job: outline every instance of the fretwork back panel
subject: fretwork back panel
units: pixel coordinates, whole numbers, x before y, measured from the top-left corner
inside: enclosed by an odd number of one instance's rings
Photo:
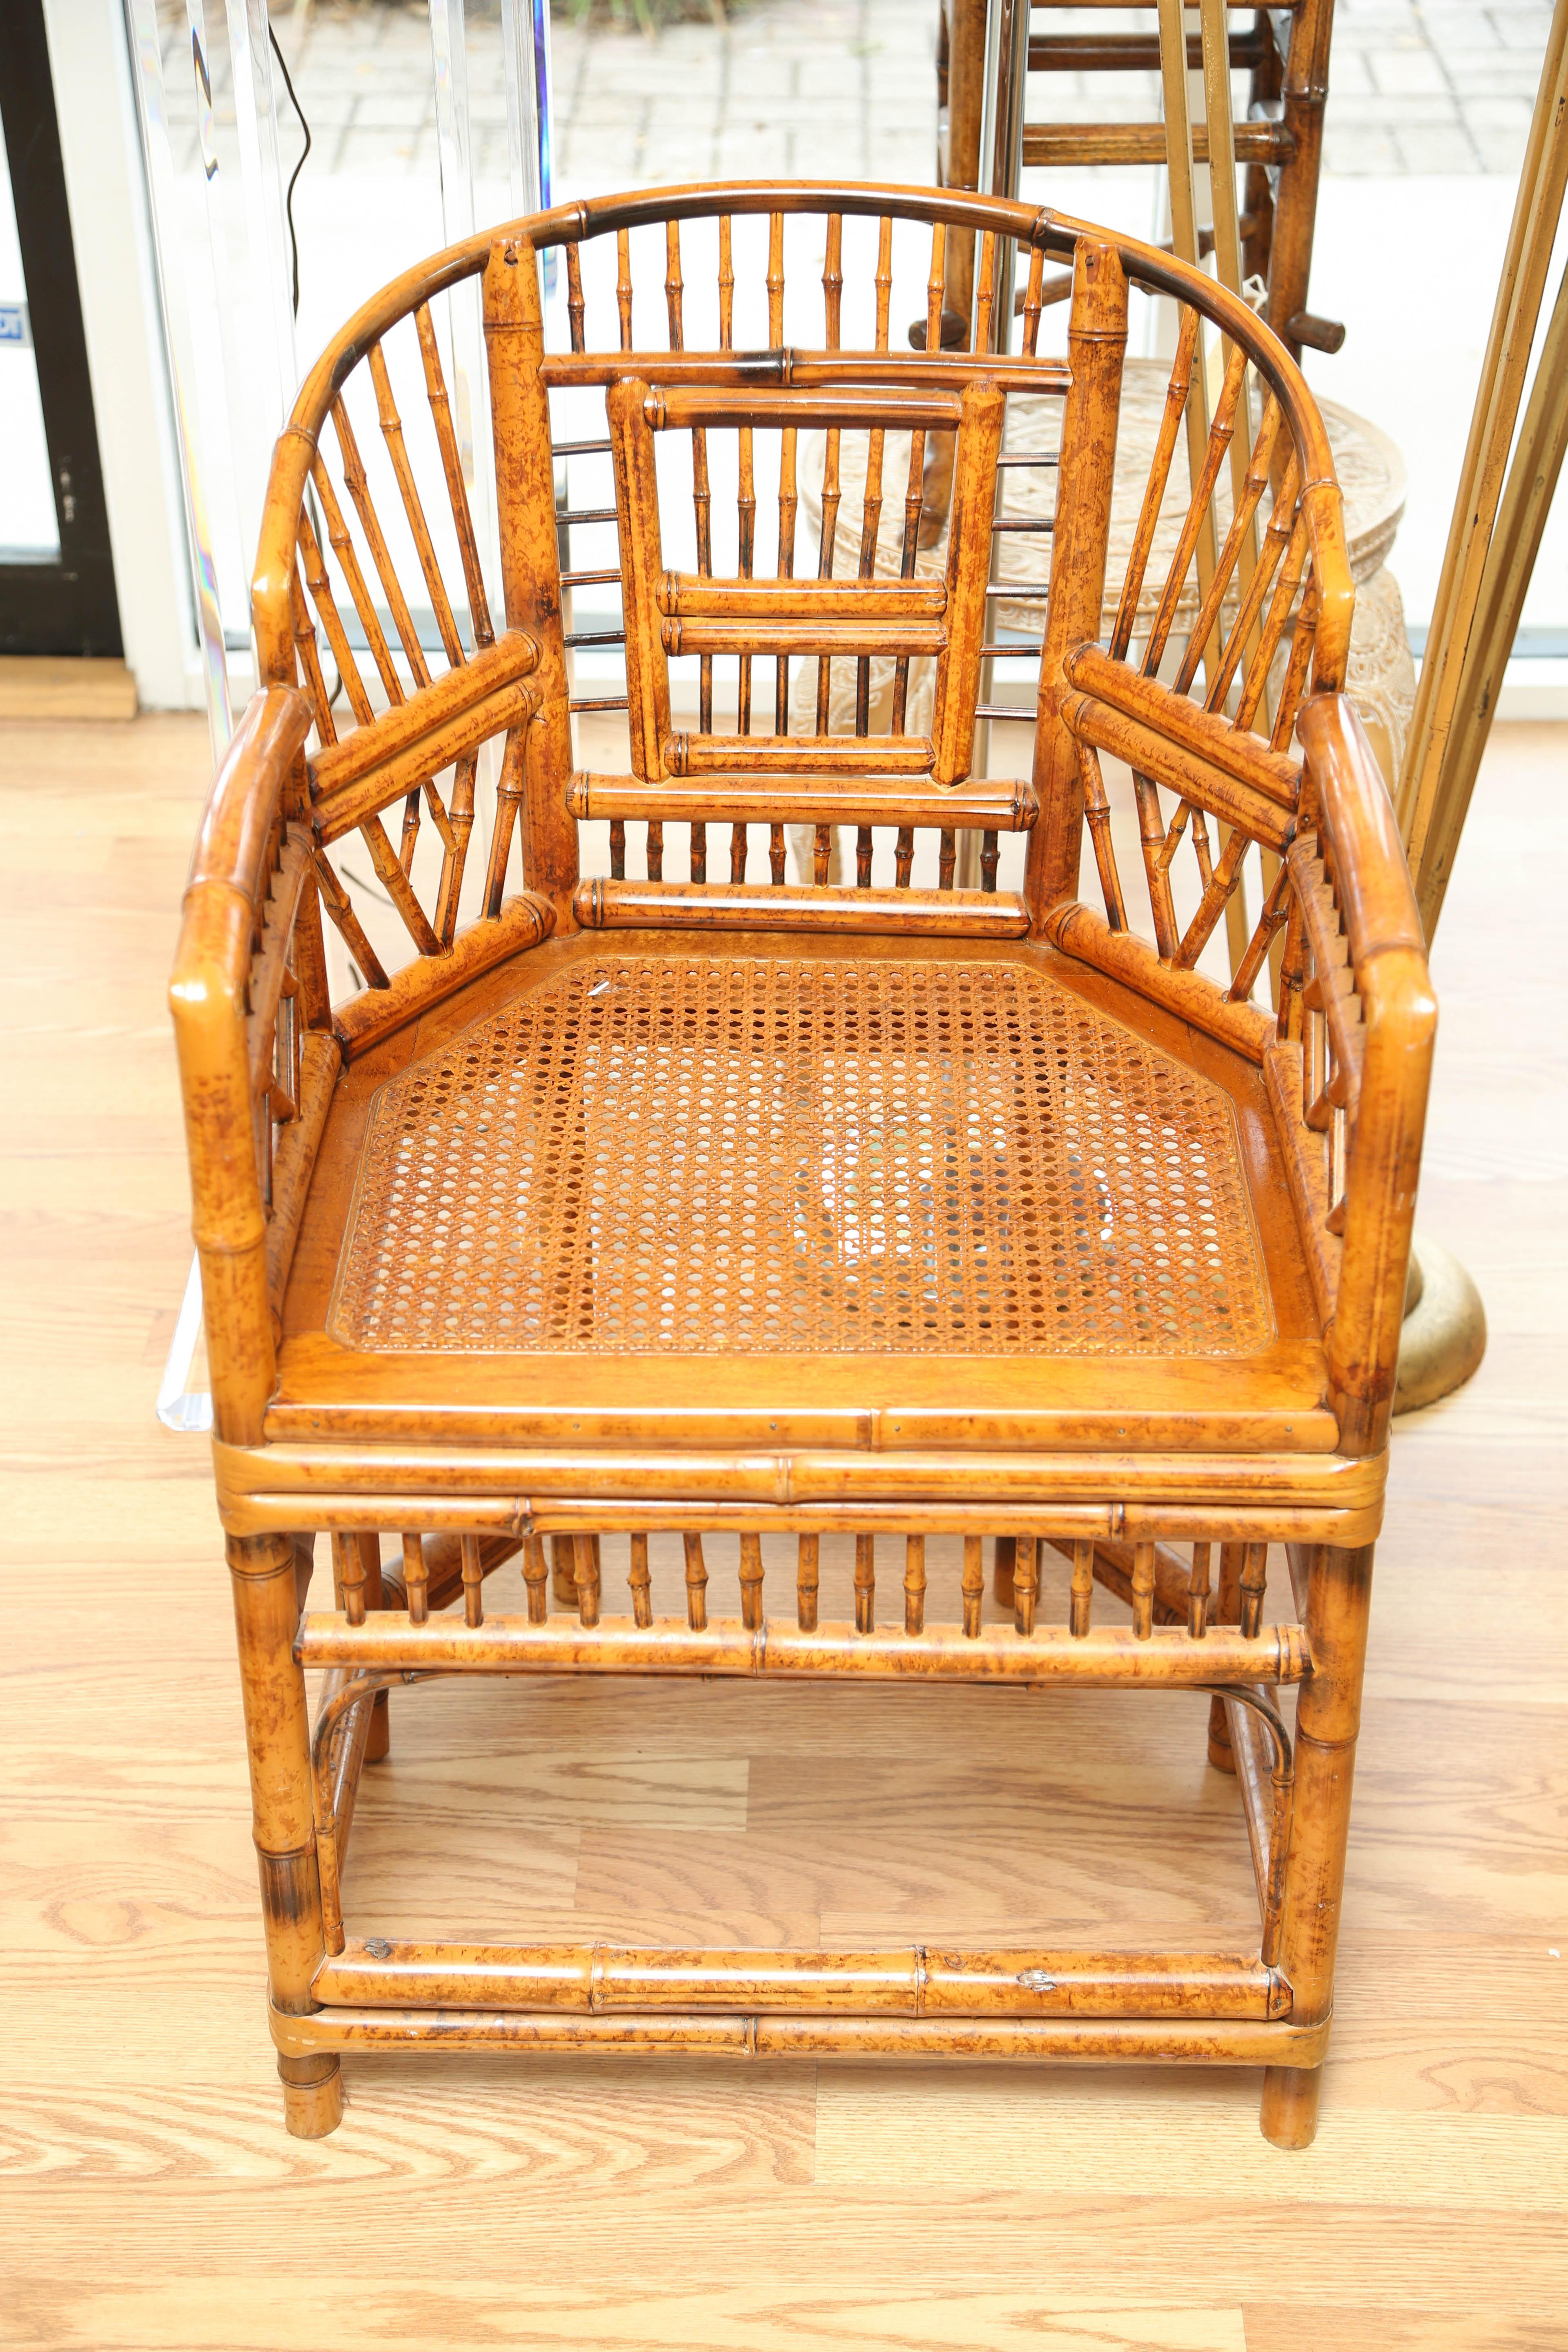
[[[1037,971],[1002,961],[595,958],[529,994],[381,1090],[372,1117],[331,1327],[343,1343],[368,1349],[1226,1355],[1257,1351],[1275,1328],[1229,1102],[1221,1092]]]

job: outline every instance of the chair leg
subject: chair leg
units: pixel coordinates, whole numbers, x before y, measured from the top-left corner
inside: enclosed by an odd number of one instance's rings
[[[254,1839],[258,1857],[269,1990],[275,2008],[287,2014],[306,2014],[315,2006],[310,1987],[325,1952],[309,1773],[309,1727],[303,1675],[292,1650],[298,1618],[295,1551],[288,1537],[228,1538],[226,1547],[234,1603],[252,1794]],[[297,2137],[323,2137],[342,2117],[340,2062],[327,2055],[304,2059],[279,2058],[287,2128]]]
[[[340,2063],[335,2056],[325,2054],[300,2058],[279,2056],[277,2063],[283,2087],[286,2128],[292,2137],[309,2139],[324,2137],[336,2128],[342,2117],[343,2105]]]
[[[1359,1724],[1373,1551],[1371,1546],[1352,1550],[1321,1548],[1312,1557],[1306,1622],[1314,1673],[1301,1686],[1297,1716],[1294,1800],[1281,1923],[1279,1962],[1292,1990],[1291,2023],[1316,2025],[1330,2016],[1343,1883],[1355,1750]],[[1264,2135],[1278,2146],[1295,2148],[1309,2145],[1316,2129],[1319,2072],[1271,2067],[1265,2072],[1261,2121]]]
[[[1302,2150],[1311,2144],[1317,2129],[1322,2069],[1268,2068],[1265,2069],[1261,2118],[1262,2134],[1275,2146],[1287,2150]]]
[[[1240,1573],[1245,1553],[1245,1545],[1228,1542],[1220,1546],[1218,1576],[1212,1622],[1231,1626],[1240,1622],[1241,1606]],[[1212,1767],[1234,1775],[1237,1768],[1230,1735],[1227,1708],[1223,1697],[1211,1697],[1207,1741],[1208,1760]]]
[[[372,1717],[365,1752],[366,1764],[384,1761],[391,1751],[389,1695],[384,1689],[377,1694],[374,1702]]]

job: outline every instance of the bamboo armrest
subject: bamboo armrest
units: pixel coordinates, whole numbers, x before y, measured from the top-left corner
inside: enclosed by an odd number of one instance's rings
[[[325,744],[310,760],[313,824],[319,840],[329,844],[469,752],[488,738],[521,725],[538,707],[539,695],[525,680],[539,664],[537,641],[521,631],[510,631],[465,664],[456,666],[340,740]]]
[[[289,688],[275,687],[251,698],[208,795],[184,903],[181,935],[170,987],[192,1179],[194,1236],[200,1257],[216,1433],[227,1440],[242,1431],[259,1438],[262,1411],[274,1381],[274,1355],[268,1292],[267,1225],[257,1164],[252,1059],[247,1017],[255,936],[265,927],[268,892],[295,772],[312,716],[306,699]]]
[[[1314,805],[1361,1011],[1359,1096],[1347,1169],[1343,1258],[1330,1348],[1331,1379],[1340,1411],[1342,1448],[1354,1454],[1378,1452],[1385,1441],[1405,1298],[1405,1279],[1436,1017],[1418,909],[1391,804],[1362,723],[1343,696],[1320,695],[1304,703],[1297,726],[1305,758],[1306,804]]]
[[[275,686],[251,698],[210,788],[197,836],[187,887],[186,906],[193,892],[212,886],[240,891],[254,907],[259,890],[269,843],[289,774],[312,724],[311,708],[303,694]]]

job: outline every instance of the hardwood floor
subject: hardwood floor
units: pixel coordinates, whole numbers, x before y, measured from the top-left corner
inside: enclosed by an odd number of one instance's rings
[[[1316,2146],[1289,2156],[1260,2138],[1256,2077],[1211,2074],[623,2062],[362,2061],[347,2068],[348,2116],[328,2142],[288,2139],[263,2021],[260,1938],[228,1601],[203,1442],[162,1432],[152,1402],[189,1259],[188,1207],[163,983],[207,759],[200,721],[144,718],[130,724],[11,726],[0,737],[5,1125],[0,1134],[5,1508],[0,1517],[0,1983],[9,2052],[0,2095],[0,2346],[93,2347],[1050,2347],[1050,2352],[1563,2352],[1568,2195],[1568,1633],[1565,930],[1524,884],[1565,868],[1567,729],[1514,726],[1496,733],[1435,958],[1445,1024],[1420,1223],[1466,1259],[1486,1297],[1492,1344],[1470,1390],[1401,1426],[1379,1570],[1334,2039]],[[1025,1917],[1138,1936],[1254,1916],[1237,1790],[1205,1767],[1201,1698],[755,1689],[432,1687],[394,1699],[392,1759],[366,1776],[350,1894],[366,1916],[472,1927],[763,1940],[1016,1932]]]

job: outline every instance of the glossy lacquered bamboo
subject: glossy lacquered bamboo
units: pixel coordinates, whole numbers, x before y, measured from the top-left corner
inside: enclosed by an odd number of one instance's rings
[[[1322,829],[1332,853],[1363,1030],[1359,1096],[1349,1152],[1343,1256],[1330,1346],[1330,1374],[1345,1452],[1373,1454],[1386,1444],[1436,1021],[1420,921],[1388,794],[1360,722],[1342,697],[1321,697],[1305,703],[1297,725],[1317,783]]]
[[[1187,750],[1177,741],[1088,694],[1068,690],[1060,699],[1060,723],[1075,738],[1125,761],[1138,774],[1166,785],[1190,804],[1198,806],[1278,853],[1285,850],[1295,831],[1294,813],[1225,772],[1208,757]]]
[[[1068,337],[1073,387],[1064,406],[1058,479],[1076,484],[1074,496],[1058,498],[1049,604],[1043,637],[1032,779],[1043,813],[1028,845],[1026,890],[1037,929],[1049,908],[1077,891],[1083,816],[1076,748],[1061,715],[1068,656],[1073,647],[1099,635],[1107,561],[1122,366],[1128,323],[1128,286],[1121,262],[1110,245],[1086,242],[1075,256],[1075,289]]]
[[[522,835],[522,878],[529,891],[550,902],[559,924],[570,920],[571,894],[578,871],[576,830],[565,817],[563,794],[574,765],[567,677],[561,624],[561,586],[548,395],[542,375],[543,335],[537,262],[528,239],[500,236],[487,255],[482,281],[503,584],[508,628],[524,633],[540,646],[540,658],[531,680],[539,697]]]
[[[982,646],[987,635],[984,589],[990,574],[993,520],[996,504],[996,473],[1006,404],[994,384],[971,383],[963,394],[954,461],[947,571],[947,649],[936,676],[932,725],[934,778],[944,786],[963,782],[971,770],[982,668]],[[906,550],[912,555],[912,535],[906,531]]]
[[[333,1014],[333,1027],[345,1061],[352,1063],[489,971],[549,938],[554,927],[555,910],[550,900],[523,891],[504,902],[497,917],[479,919],[458,933],[447,952],[405,965],[384,986],[368,989],[337,1007]]]
[[[380,1444],[362,1434],[344,1442],[276,1434],[254,1448],[215,1442],[213,1464],[226,1516],[267,1495],[304,1522],[323,1525],[343,1492],[358,1490],[370,1525],[381,1497],[420,1497],[412,1523],[455,1525],[423,1513],[458,1497],[525,1520],[569,1499],[574,1515],[555,1524],[578,1526],[596,1492],[606,1527],[637,1524],[619,1515],[624,1505],[657,1513],[642,1525],[671,1525],[665,1512],[700,1503],[697,1525],[763,1525],[745,1511],[826,1513],[801,1525],[853,1527],[859,1509],[901,1505],[900,1528],[961,1528],[1003,1511],[1018,1532],[1072,1532],[1119,1539],[1163,1510],[1185,1532],[1185,1515],[1209,1511],[1218,1524],[1273,1515],[1282,1523],[1247,1528],[1280,1541],[1299,1531],[1283,1524],[1293,1513],[1343,1513],[1375,1529],[1387,1475],[1384,1458],[1320,1450],[1199,1452],[1177,1440],[1173,1452],[1110,1451],[1107,1433],[1080,1450],[1048,1453],[1016,1441],[1010,1451],[982,1444],[949,1449],[888,1415],[886,1446],[874,1427],[863,1444],[768,1450],[721,1444],[716,1429],[707,1447],[669,1439],[629,1446],[611,1430],[565,1447],[521,1447],[511,1442],[437,1444],[434,1428],[417,1444]],[[716,1381],[733,1381],[727,1362],[718,1360]],[[1050,1529],[1053,1508],[1069,1524]]]
[[[574,904],[577,922],[591,929],[642,928],[664,923],[688,929],[833,931],[846,935],[896,934],[1005,939],[1025,937],[1029,928],[1026,905],[1016,894],[887,888],[821,888],[806,885],[714,885],[593,880],[580,884]]]
[[[707,386],[762,393],[790,391],[816,394],[879,384],[904,389],[917,396],[923,392],[956,394],[977,377],[999,390],[1058,394],[1068,390],[1068,372],[1057,361],[977,355],[972,360],[915,352],[881,356],[786,346],[777,351],[735,352],[726,349],[711,351],[553,353],[545,358],[541,373],[548,389],[580,390],[635,378],[645,385],[660,379],[668,386]]]
[[[1052,944],[1119,981],[1259,1065],[1275,1034],[1271,1020],[1252,1004],[1233,1003],[1205,974],[1182,970],[1162,961],[1150,944],[1131,931],[1112,931],[1097,912],[1075,900],[1053,908],[1041,928]]]
[[[963,395],[920,389],[878,392],[854,389],[806,391],[689,383],[645,394],[642,405],[647,425],[658,431],[701,426],[791,429],[837,426],[844,430],[865,430],[879,425],[906,432],[959,426]]]
[[[269,1998],[272,2011],[286,2017],[314,2007],[311,1982],[326,1951],[310,1797],[309,1732],[303,1676],[289,1647],[298,1608],[294,1544],[281,1537],[230,1540],[227,1545],[249,1762],[254,1839],[260,1875]],[[333,2129],[342,2114],[341,2079],[335,2061],[279,2055],[288,2126],[298,2137],[320,2137]]]
[[[1287,2011],[1290,1990],[1276,1970],[1240,1952],[1106,1953],[1032,1949],[939,1951],[918,1946],[883,1951],[671,1949],[605,1944],[519,1948],[379,1938],[374,1953],[357,1937],[322,1963],[312,1987],[318,2002],[329,2007],[395,2008],[407,2006],[612,2014],[624,2011],[761,2010],[821,2014],[860,2011],[892,2015],[1270,2018]]]
[[[321,2008],[302,2018],[271,2011],[268,2021],[279,2053],[304,2059],[377,2047],[473,2052],[584,2050],[657,2054],[805,2055],[844,2058],[949,2057],[987,2062],[1027,2060],[1101,2063],[1112,2061],[1213,2066],[1226,2063],[1311,2069],[1321,2064],[1328,2037],[1326,2025],[1302,2029],[1285,2020],[1105,2020],[1088,2018],[968,2019],[733,2014],[521,2012]]]
[[[736,656],[745,655],[895,657],[900,656],[936,657],[949,651],[949,631],[942,620],[885,620],[848,614],[798,618],[780,617],[761,614],[746,618],[668,618],[660,623],[659,641],[669,656],[699,655]]]
[[[538,695],[521,683],[537,667],[539,656],[535,640],[521,632],[510,632],[464,667],[450,669],[405,701],[318,750],[310,761],[317,836],[327,841],[360,824],[362,818],[452,763],[486,739],[522,721],[538,704]]]
[[[654,593],[655,609],[664,617],[754,620],[765,625],[785,619],[807,619],[902,621],[941,618],[948,607],[946,578],[921,578],[897,583],[876,580],[793,579],[714,580],[705,575],[667,572],[658,579]]]
[[[1024,168],[1082,169],[1090,165],[1147,165],[1167,162],[1167,142],[1161,124],[1100,121],[1025,126],[1023,147]],[[1294,142],[1284,126],[1262,121],[1237,123],[1235,133],[1235,154],[1237,162],[1276,167],[1294,157]],[[1199,122],[1191,128],[1192,161],[1207,165],[1210,151],[1207,126]]]
[[[934,828],[957,827],[1012,833],[1028,831],[1039,813],[1033,789],[1024,782],[980,780],[950,790],[917,778],[901,778],[879,786],[867,780],[836,787],[829,778],[760,779],[743,774],[706,776],[700,781],[669,779],[651,787],[633,777],[582,773],[572,778],[567,806],[578,820],[656,820],[694,822],[776,822]]]
[[[1336,492],[1322,425],[1289,361],[1232,292],[1161,254],[1027,208],[951,192],[810,189],[779,182],[562,206],[409,273],[365,307],[308,377],[274,467],[254,604],[264,675],[281,685],[302,665],[316,704],[315,863],[306,869],[305,762],[275,749],[216,814],[244,843],[244,882],[205,900],[196,966],[225,974],[226,1007],[211,1030],[212,1057],[187,1071],[187,1097],[216,1071],[201,1108],[235,1143],[216,1189],[223,1258],[209,1298],[226,1365],[215,1453],[224,1523],[270,1575],[305,1527],[331,1530],[341,1562],[342,1610],[309,1615],[291,1655],[300,1593],[273,1608],[247,1654],[252,1769],[277,1770],[309,1837],[309,1766],[295,1729],[278,1744],[305,1664],[340,1677],[326,1686],[352,1732],[328,1752],[311,1870],[293,1847],[270,1913],[276,2029],[301,2127],[325,2127],[339,2043],[946,2051],[957,2054],[1245,2057],[1300,2081],[1318,2064],[1328,2028],[1321,1951],[1310,1948],[1309,1895],[1287,1884],[1268,1931],[1305,1954],[1305,1996],[1266,1959],[1241,1960],[1217,1996],[1212,1955],[1122,1961],[1119,1990],[1105,1955],[976,1955],[970,1963],[926,1945],[893,1962],[877,1955],[549,1952],[587,2001],[559,2015],[523,2015],[514,1957],[461,1966],[442,1985],[447,2011],[431,2008],[431,1976],[452,1948],[431,1954],[423,1992],[363,1948],[360,1997],[321,1971],[322,1869],[332,1880],[332,1933],[354,1790],[378,1724],[376,1683],[426,1672],[651,1673],[1221,1688],[1247,1694],[1244,1761],[1271,1738],[1258,1694],[1283,1680],[1313,1690],[1318,1622],[1331,1626],[1335,1588],[1323,1571],[1307,1623],[1263,1626],[1262,1548],[1291,1543],[1327,1563],[1355,1557],[1376,1531],[1384,1465],[1376,1441],[1389,1268],[1403,1244],[1394,1193],[1410,1171],[1420,1104],[1371,1048],[1410,1022],[1414,947],[1405,929],[1385,936],[1384,845],[1364,803],[1360,750],[1330,712],[1303,766],[1251,735],[1260,676],[1310,561],[1319,620],[1290,648],[1297,692],[1309,658],[1321,686],[1338,683],[1350,597]],[[537,1412],[527,1369],[475,1419],[485,1368],[339,1351],[322,1391],[275,1376],[270,1320],[249,1313],[258,1239],[267,1234],[254,1149],[280,1091],[300,1116],[279,1126],[270,1163],[274,1234],[261,1251],[275,1306],[302,1168],[324,1152],[336,1199],[351,1179],[371,1078],[353,1066],[434,1010],[432,1042],[509,1001],[500,966],[555,929],[552,971],[581,953],[616,952],[563,938],[608,908],[639,957],[672,952],[667,936],[695,921],[770,954],[771,929],[797,934],[794,953],[875,959],[1027,954],[1018,938],[1031,909],[996,892],[783,887],[783,824],[855,823],[868,882],[870,825],[944,833],[1003,800],[1031,834],[1032,916],[1076,967],[1066,984],[1142,1026],[1122,987],[1147,997],[1147,1034],[1178,1040],[1171,1015],[1242,1055],[1230,1066],[1197,1034],[1173,1048],[1244,1104],[1250,1166],[1268,1158],[1258,1063],[1299,1055],[1300,1016],[1332,943],[1296,899],[1281,1044],[1268,1016],[1181,970],[1071,904],[1079,778],[1093,772],[1061,719],[1071,664],[1080,698],[1189,763],[1193,837],[1209,803],[1268,840],[1300,803],[1343,910],[1342,967],[1363,1003],[1366,1052],[1342,1201],[1346,1222],[1330,1347],[1347,1335],[1332,1393],[1342,1432],[1322,1405],[1322,1351],[1316,1340],[1281,1345],[1257,1370],[1258,1396],[1272,1402],[1253,1420],[1183,1411],[1167,1366],[1158,1414],[1056,1414],[1032,1437],[1008,1406],[986,1440],[984,1414],[909,1410],[896,1380],[844,1437],[769,1434],[766,1380],[753,1399],[753,1434],[726,1435],[735,1369],[717,1358],[697,1384],[712,1426],[699,1414],[667,1431],[647,1418],[674,1368],[655,1366],[626,1408]],[[1272,467],[1290,488],[1224,660],[1239,664],[1239,728],[1122,664],[1096,672],[1127,277],[1223,331],[1268,387],[1265,428],[1248,460],[1249,498]],[[1027,796],[1006,785],[943,792],[965,767],[991,548],[991,470],[1002,388],[1067,394],[1040,740],[1050,753]],[[641,799],[626,779],[571,782],[549,391],[551,384],[607,384],[617,467],[634,740]],[[471,821],[477,687],[513,656],[492,635],[428,305],[444,289],[483,273],[508,623],[539,648],[537,664],[510,681],[537,715],[510,710],[484,904],[500,907],[510,842],[521,835],[529,897],[453,935]],[[942,679],[929,738],[828,734],[819,675],[817,734],[787,734],[785,668],[764,702],[751,665],[785,644],[890,656],[901,725],[910,653],[933,651]],[[837,435],[915,425],[910,481],[869,468],[858,545],[837,550],[861,581],[795,580],[795,436],[813,419],[828,430],[824,569],[837,520]],[[472,616],[466,669],[379,344],[400,318],[417,331]],[[773,349],[684,352],[679,223],[718,217],[721,344],[733,345],[737,213],[766,215],[768,332]],[[778,581],[713,581],[706,436],[733,422],[741,436],[742,573],[757,569],[758,476],[751,437],[760,426],[780,433]],[[341,394],[363,359],[426,587],[451,668],[432,684]],[[963,238],[979,245],[981,285],[997,287],[998,244],[1012,237],[1028,258],[1024,354],[994,363],[940,350]],[[322,853],[332,806],[351,806],[366,854],[424,950],[388,975]],[[707,860],[701,827],[767,822],[774,887],[661,884],[662,826],[673,815],[693,825],[693,875]],[[652,471],[649,403],[663,427],[691,431],[699,569],[666,574]],[[826,212],[823,338],[828,349],[784,348],[785,215]],[[922,434],[960,442],[947,575],[931,586],[912,576]],[[878,225],[875,288],[879,351],[841,349],[842,217],[868,215]],[[575,887],[575,821],[647,823],[650,883]],[[926,353],[889,348],[894,222],[927,223]],[[322,1357],[317,1307],[331,1234],[309,1205],[301,1265],[289,1288],[284,1366]],[[670,353],[638,353],[634,229],[663,231]],[[372,988],[341,1010],[330,1042],[313,873]],[[1075,265],[1071,366],[1034,359],[1044,255]],[[661,689],[662,622],[700,650],[702,730],[677,735]],[[855,1537],[855,1622],[817,1624],[820,1534]],[[535,252],[564,243],[572,354],[543,352]],[[1317,1764],[1302,1775],[1321,1818],[1299,1852],[1317,1898],[1331,1880],[1336,1792]],[[593,348],[578,247],[614,239],[616,324]],[[647,1544],[679,1534],[686,1557],[686,1617],[655,1619]],[[420,807],[442,835],[442,883],[433,919],[412,900],[413,849]],[[740,653],[746,713],[734,735],[713,736],[712,666],[721,650]],[[305,590],[331,649],[362,732],[335,743]],[[985,1624],[984,1552],[1000,1525],[1011,1548],[1012,1625]],[[903,500],[905,579],[870,576],[879,501]],[[349,1997],[310,2020],[298,2011],[298,1919],[318,1958],[313,1981]],[[1293,1331],[1312,1328],[1290,1250],[1268,1238]],[[1205,2019],[1201,2004],[1266,1982],[1272,2013]],[[1041,1587],[1037,1546],[1057,1541],[1071,1553],[1072,1591]],[[489,1607],[503,1591],[486,1580],[519,1551],[524,1615]],[[396,846],[380,822],[387,782],[411,793]],[[963,1539],[962,1577],[927,1563],[931,1536]],[[774,1975],[837,2014],[786,2014]],[[419,770],[457,751],[449,807]],[[1229,433],[1225,402],[1201,462],[1222,465]],[[376,675],[360,677],[347,635],[356,614]],[[1216,625],[1228,552],[1202,583]],[[303,499],[313,485],[333,566],[330,572]],[[404,1575],[381,1577],[379,1543],[403,1544]],[[796,1558],[780,1578],[768,1537],[795,1537]],[[947,2000],[992,2010],[987,2017],[918,2012]],[[1221,1546],[1220,1593],[1209,1607],[1208,1559]],[[1262,1779],[1245,1785],[1256,1842]],[[600,1536],[630,1537],[628,1570]],[[304,1051],[292,1039],[295,1004],[308,1009]],[[913,839],[900,840],[900,884],[908,884]],[[1284,1847],[1268,1848],[1271,1901]]]
[[[828,735],[764,738],[717,733],[704,736],[680,731],[663,746],[666,772],[676,776],[736,772],[743,769],[760,776],[795,777],[802,774],[870,778],[879,775],[930,776],[934,747],[929,737],[872,738]]]
[[[242,1444],[260,1436],[262,1413],[275,1377],[267,1263],[267,1223],[257,1170],[250,1046],[244,1019],[253,940],[274,827],[310,719],[307,704],[291,691],[275,689],[254,698],[235,735],[209,801],[184,901],[181,936],[169,992],[180,1066],[192,1190],[194,1236],[202,1267],[204,1310],[216,1428],[221,1436]]]
[[[1356,1741],[1359,1732],[1373,1561],[1371,1547],[1352,1550],[1321,1549],[1310,1569],[1308,1610],[1316,1645],[1312,1683],[1297,1705],[1296,1779],[1289,1869],[1284,1894],[1278,1957],[1293,1987],[1291,2018],[1308,2028],[1326,2024],[1331,2007],[1333,1970],[1339,1934]],[[1320,2080],[1315,2070],[1280,2067],[1265,2075],[1262,2123],[1265,2134],[1285,2147],[1305,2147],[1315,2131]]]
[[[1184,691],[1173,691],[1108,655],[1095,643],[1084,643],[1071,650],[1063,665],[1068,680],[1088,696],[1163,736],[1283,811],[1294,814],[1300,796],[1301,763],[1188,698]]]
[[[1219,1627],[1194,1642],[1182,1629],[1156,1628],[1143,1636],[1124,1627],[1095,1627],[1080,1637],[1064,1626],[1038,1625],[1026,1637],[1011,1627],[968,1632],[959,1625],[928,1626],[916,1637],[890,1626],[864,1632],[852,1624],[826,1624],[810,1631],[773,1617],[753,1630],[738,1619],[707,1618],[704,1607],[700,1623],[663,1621],[641,1629],[629,1618],[602,1616],[592,1628],[562,1618],[541,1625],[522,1617],[487,1614],[478,1628],[432,1619],[416,1627],[387,1615],[353,1626],[345,1618],[309,1612],[300,1622],[296,1648],[304,1665],[351,1665],[365,1672],[401,1669],[464,1673],[589,1671],[786,1678],[844,1675],[881,1679],[952,1680],[1026,1685],[1040,1682],[1179,1688],[1224,1682],[1298,1681],[1310,1670],[1307,1642],[1296,1625],[1262,1626],[1255,1636]],[[702,1555],[688,1551],[688,1584]]]

